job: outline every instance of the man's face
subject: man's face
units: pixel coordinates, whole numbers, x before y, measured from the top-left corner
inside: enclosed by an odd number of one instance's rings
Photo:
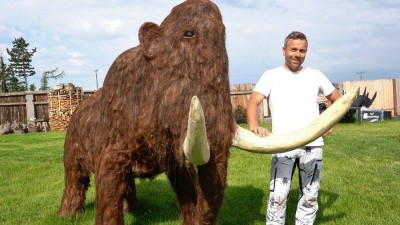
[[[299,71],[303,68],[301,66],[305,59],[308,45],[306,40],[296,39],[289,39],[289,40],[286,47],[284,47],[282,51],[285,58],[285,63],[284,67],[289,70],[293,72]]]

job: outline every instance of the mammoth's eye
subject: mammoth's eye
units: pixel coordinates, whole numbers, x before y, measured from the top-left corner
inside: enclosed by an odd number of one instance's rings
[[[187,30],[184,34],[184,37],[187,38],[191,38],[195,36],[195,32],[190,30],[188,32]]]

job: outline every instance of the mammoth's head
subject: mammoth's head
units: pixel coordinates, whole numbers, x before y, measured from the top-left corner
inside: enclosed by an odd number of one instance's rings
[[[223,75],[227,80],[228,72],[228,59],[225,44],[225,27],[223,23],[221,14],[217,6],[209,0],[188,0],[173,8],[171,12],[160,25],[151,22],[147,22],[142,25],[139,32],[140,48],[144,55],[148,59],[157,61],[157,65],[162,65],[178,69],[180,74],[192,80],[209,78],[213,80],[218,79]]]
[[[208,0],[188,0],[173,8],[171,12],[160,25],[150,22],[143,23],[139,31],[139,54],[141,54],[141,61],[140,66],[144,65],[143,73],[147,77],[139,80],[145,80],[146,91],[155,90],[151,92],[152,97],[157,99],[157,105],[154,110],[164,125],[162,129],[168,129],[168,133],[179,137],[179,141],[183,139],[185,134],[187,113],[192,96],[196,95],[204,107],[206,126],[209,130],[208,137],[224,136],[223,140],[210,138],[212,149],[228,149],[235,130],[229,91],[228,64],[228,57],[225,45],[225,28],[220,11],[214,3]],[[166,117],[174,119],[165,120]],[[177,145],[182,144],[177,141]]]

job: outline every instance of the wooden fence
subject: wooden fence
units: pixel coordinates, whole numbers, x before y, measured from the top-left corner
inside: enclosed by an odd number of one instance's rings
[[[31,92],[9,93],[0,93],[0,125],[5,123],[7,121],[11,123],[14,121],[23,123],[27,123],[30,119],[35,118],[36,120],[49,121],[49,111],[48,92],[43,91],[41,92]],[[85,99],[95,92],[93,91],[85,91],[83,97]]]
[[[11,122],[14,121],[26,123],[30,118],[35,118],[40,120],[49,121],[49,113],[48,92],[25,92],[21,93],[0,93],[0,124],[3,124],[7,121]],[[352,86],[359,86],[362,92],[365,87],[371,98],[374,93],[377,92],[377,96],[370,108],[379,108],[387,111],[391,111],[392,116],[398,116],[400,104],[400,79],[385,79],[383,80],[349,81],[347,81],[337,85],[340,90],[344,92],[348,91]],[[254,84],[240,84],[238,85],[233,85],[230,87],[233,110],[240,108],[241,110],[245,110],[248,101],[253,88],[254,88]],[[260,120],[264,121],[269,117],[268,104],[265,100],[259,109]],[[85,99],[95,92],[93,91],[85,91],[84,94],[83,99]]]
[[[48,120],[47,105],[47,92],[24,92],[22,93],[12,93],[0,94],[0,124],[3,124],[7,121],[11,122],[15,121],[20,122],[27,122],[28,118],[34,118],[36,114],[38,118]]]
[[[399,90],[400,86],[400,79],[384,79],[380,80],[376,80],[354,81],[349,81],[343,82],[342,87],[344,92],[350,91],[351,87],[356,86],[360,87],[360,94],[362,94],[365,88],[367,93],[369,93],[369,98],[373,98],[372,97],[376,91],[377,95],[376,98],[372,104],[369,108],[376,109],[382,109],[385,111],[390,111],[392,116],[398,116],[400,104],[399,103],[400,99],[400,94]]]
[[[239,110],[243,110],[245,113],[246,106],[251,94],[255,84],[239,84],[235,85],[231,85],[230,89],[231,97],[232,107],[234,111]],[[263,103],[259,106],[258,111],[259,118],[258,118],[260,122],[264,122],[268,118],[270,114],[268,106],[268,103],[266,99],[264,99]]]

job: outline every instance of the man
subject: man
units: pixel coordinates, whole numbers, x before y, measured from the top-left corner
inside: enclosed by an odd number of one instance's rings
[[[324,74],[317,70],[302,66],[306,56],[308,44],[306,37],[303,33],[295,31],[286,36],[282,53],[286,60],[283,66],[265,72],[257,83],[249,100],[246,111],[250,130],[260,136],[268,136],[269,131],[259,126],[257,108],[264,98],[268,98],[272,121],[272,133],[287,133],[304,127],[314,120],[319,114],[318,96],[321,91],[329,101],[333,102],[340,98],[340,94],[329,81]],[[285,224],[286,206],[291,185],[292,176],[296,166],[298,167],[300,183],[300,196],[296,213],[296,224],[313,224],[318,208],[317,200],[321,177],[323,146],[323,138],[321,137],[301,148],[284,153],[273,154],[271,163],[270,194],[266,218],[268,224]]]

